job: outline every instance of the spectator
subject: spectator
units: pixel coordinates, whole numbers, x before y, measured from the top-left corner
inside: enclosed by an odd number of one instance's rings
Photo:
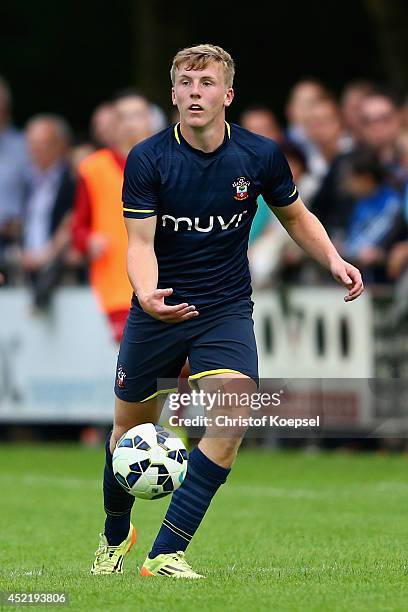
[[[134,145],[152,134],[151,116],[149,104],[145,98],[135,91],[127,90],[116,96],[113,106],[116,129],[114,146],[100,149],[84,160],[80,165],[72,230],[75,249],[88,257],[90,261],[90,281],[99,305],[108,318],[112,334],[116,341],[120,341],[128,313],[132,291],[126,272],[126,260],[127,238],[122,214],[121,199],[124,166],[127,154]]]
[[[309,172],[306,157],[302,150],[294,144],[289,141],[285,141],[281,144],[281,148],[289,164],[293,176],[294,182],[298,189],[300,195],[305,204],[309,205],[311,199],[315,192],[317,186],[315,179]]]
[[[70,164],[75,177],[78,173],[79,167],[83,160],[93,153],[95,151],[95,147],[91,143],[86,141],[82,141],[75,144],[71,147],[70,156]]]
[[[408,264],[408,236],[406,236],[406,239],[398,242],[394,244],[390,252],[387,262],[387,270],[388,278],[394,281],[398,280],[403,273],[407,270]],[[407,229],[405,226],[405,230]]]
[[[288,236],[279,223],[269,223],[268,234],[266,231],[252,244],[249,252],[251,265],[255,280],[255,286],[266,286],[277,278],[286,282],[307,283],[317,282],[321,276],[320,270]],[[298,188],[300,195],[307,205],[315,188],[315,180],[308,171],[306,157],[300,148],[288,141],[284,141],[281,145],[282,150],[286,157],[293,175],[294,181]]]
[[[305,120],[304,126],[305,130],[305,134],[311,145],[307,150],[307,162],[310,173],[314,178],[317,186],[319,186],[335,157],[342,152],[345,152],[348,148],[347,142],[342,139],[342,125],[339,110],[335,101],[329,98],[326,98],[317,102],[310,110]]]
[[[275,250],[270,248],[277,243],[272,240],[276,233],[277,227],[276,219],[261,195],[257,198],[257,210],[251,228],[249,239],[249,257],[251,269],[253,286],[256,288],[262,287],[270,281],[272,267],[275,257]],[[271,110],[264,106],[255,105],[246,109],[242,114],[240,120],[240,124],[246,129],[252,132],[277,141],[281,141],[282,137],[281,129],[274,115]]]
[[[251,132],[270,138],[278,142],[281,142],[283,138],[282,130],[273,112],[267,107],[260,105],[256,105],[249,107],[241,114],[240,121],[240,125]]]
[[[403,106],[402,109],[402,122],[403,130],[406,131],[408,130],[408,97],[406,96],[404,100]]]
[[[266,107],[261,105],[254,105],[249,107],[241,114],[240,123],[242,127],[252,132],[277,141],[282,141],[282,131],[272,111]],[[270,227],[274,225],[275,219],[272,213],[261,196],[258,196],[258,207],[251,229],[249,243],[251,244],[261,236],[265,232],[269,232]]]
[[[360,114],[361,130],[361,141],[376,151],[382,163],[394,178],[400,177],[400,163],[398,158],[397,141],[401,131],[402,125],[402,112],[400,103],[395,94],[380,90],[373,92],[362,101]]]
[[[408,180],[408,128],[401,132],[397,140],[397,154],[400,161],[401,166],[403,170],[404,177]]]
[[[362,139],[360,118],[361,110],[361,106],[364,99],[374,91],[374,85],[369,81],[361,79],[349,82],[345,87],[342,93],[340,102],[342,118],[345,128],[353,143],[357,143]]]
[[[403,234],[400,241],[393,246],[390,252],[387,264],[388,277],[393,280],[399,280],[403,275],[407,277],[404,282],[404,292],[408,287],[408,277],[407,273],[408,265],[408,131],[404,131],[400,136],[397,143],[400,161],[404,171],[405,179],[405,184],[403,190]]]
[[[286,108],[286,113],[288,121],[288,126],[286,134],[287,139],[298,145],[305,153],[310,145],[309,141],[305,133],[305,123],[307,120],[310,112],[318,102],[329,96],[328,92],[322,84],[316,79],[312,78],[302,80],[295,84],[290,92],[288,102]]]
[[[362,149],[353,153],[348,160],[348,172],[346,176],[346,187],[351,193],[355,199],[356,203],[350,219],[348,230],[342,251],[346,258],[355,262],[364,273],[365,282],[381,282],[385,280],[384,268],[387,251],[399,230],[402,210],[401,198],[398,192],[388,184],[386,172],[377,154],[369,149]]]
[[[90,125],[91,137],[93,142],[97,148],[109,148],[115,145],[116,119],[116,115],[113,106],[110,102],[103,102],[95,108],[91,116]]]
[[[401,124],[401,114],[396,99],[384,91],[375,91],[365,97],[361,104],[361,109],[359,119],[361,123],[361,138],[360,145],[374,150],[378,156],[387,174],[387,182],[400,188],[403,172],[398,156],[397,141]],[[349,171],[347,167],[349,154],[344,154],[336,157],[312,202],[312,209],[324,225],[333,240],[342,243],[345,238],[355,201],[351,192],[344,189],[345,174]]]
[[[250,263],[253,285],[256,289],[270,286],[278,274],[284,269],[292,267],[299,269],[304,262],[303,252],[288,236],[269,209],[262,197],[258,197],[258,209],[251,229],[248,254]],[[282,150],[288,160],[293,176],[294,181],[298,188],[299,192],[303,197],[310,187],[309,177],[307,173],[305,155],[297,146],[285,140],[281,145]]]
[[[279,254],[279,271],[282,279],[286,281],[295,281],[299,283],[306,280],[305,273],[306,266],[313,270],[313,275],[316,268],[313,261],[308,259],[303,250],[292,240],[284,233],[281,242],[281,248]],[[308,171],[306,156],[303,153],[297,146],[290,142],[283,142],[282,149],[288,161],[296,185],[303,201],[308,205],[312,196],[315,192],[317,185],[316,177],[312,176]],[[307,273],[307,279],[310,280],[312,273]]]
[[[74,181],[68,161],[69,146],[71,135],[69,127],[64,119],[56,115],[45,114],[33,117],[27,124],[26,135],[31,165],[28,171],[28,190],[25,211],[23,231],[23,245],[22,264],[33,283],[35,303],[38,307],[46,305],[50,296],[49,291],[59,278],[70,239],[69,225],[74,193]]]
[[[11,93],[7,82],[0,76],[0,269],[4,282],[6,282],[12,270],[17,240],[20,232],[25,181],[24,174],[27,164],[26,150],[23,136],[11,123]]]

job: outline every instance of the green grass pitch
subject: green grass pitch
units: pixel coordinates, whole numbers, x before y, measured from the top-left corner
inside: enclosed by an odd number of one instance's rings
[[[160,578],[140,579],[136,569],[144,560],[168,503],[167,499],[152,502],[136,500],[132,518],[138,530],[138,543],[126,559],[124,576],[91,577],[89,571],[103,522],[100,475],[102,471],[103,450],[66,445],[54,446],[23,446],[3,445],[0,450],[1,520],[0,553],[0,590],[37,592],[68,591],[71,610],[184,611],[188,610],[227,611],[289,610],[293,611],[408,610],[408,457],[401,455],[363,455],[290,453],[242,450],[228,483],[220,490],[190,548],[188,558],[193,567],[207,576],[206,580],[190,582]]]

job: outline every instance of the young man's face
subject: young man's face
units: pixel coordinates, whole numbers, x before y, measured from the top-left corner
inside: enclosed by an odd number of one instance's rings
[[[176,72],[175,84],[172,90],[172,96],[173,104],[177,105],[182,122],[191,127],[205,127],[220,115],[224,116],[224,109],[231,104],[234,95],[233,89],[226,87],[223,66],[217,62],[211,62],[202,70],[186,70],[183,63]]]
[[[370,146],[379,149],[394,144],[400,133],[401,127],[401,114],[390,99],[385,96],[372,96],[367,98],[361,103],[360,117],[363,140]]]
[[[113,106],[115,114],[116,124],[116,137],[118,145],[131,147],[152,134],[151,116],[149,106],[146,100],[140,96],[135,95],[118,99]]]

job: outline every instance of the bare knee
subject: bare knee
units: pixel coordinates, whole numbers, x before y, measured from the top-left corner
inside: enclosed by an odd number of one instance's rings
[[[133,427],[146,423],[152,423],[154,424],[158,422],[165,397],[161,396],[145,402],[126,402],[116,397],[115,406],[115,411],[113,429],[110,442],[110,449],[112,453],[120,437]]]
[[[115,447],[117,442],[128,429],[131,429],[131,427],[125,428],[127,427],[124,427],[114,426],[112,432],[110,445],[112,451],[112,446]]]
[[[205,455],[215,463],[223,467],[227,468],[231,467],[234,462],[243,437],[230,437],[226,438],[212,437],[204,437],[199,443],[198,447]]]

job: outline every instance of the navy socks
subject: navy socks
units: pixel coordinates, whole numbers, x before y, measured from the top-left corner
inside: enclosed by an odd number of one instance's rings
[[[105,445],[106,455],[106,459],[103,484],[104,502],[106,517],[104,533],[108,541],[109,545],[116,546],[125,540],[129,532],[131,511],[134,501],[134,497],[127,493],[116,480],[113,473],[112,464],[112,455],[109,448],[111,433],[110,431]]]
[[[189,455],[187,475],[182,485],[173,495],[168,510],[150,553],[148,557],[153,558],[160,554],[185,550],[194,534],[198,528],[217,490],[226,480],[230,470],[217,465],[202,453],[199,449],[195,448]],[[105,445],[106,453],[103,487],[106,518],[104,532],[110,546],[118,546],[129,534],[131,510],[134,502],[134,497],[128,494],[119,484],[114,477],[112,467],[112,455],[109,447],[110,433]]]
[[[214,463],[196,447],[189,455],[187,475],[182,485],[173,495],[167,512],[148,558],[153,558],[160,554],[185,550],[201,522],[218,488],[226,481],[230,468],[224,468]]]

